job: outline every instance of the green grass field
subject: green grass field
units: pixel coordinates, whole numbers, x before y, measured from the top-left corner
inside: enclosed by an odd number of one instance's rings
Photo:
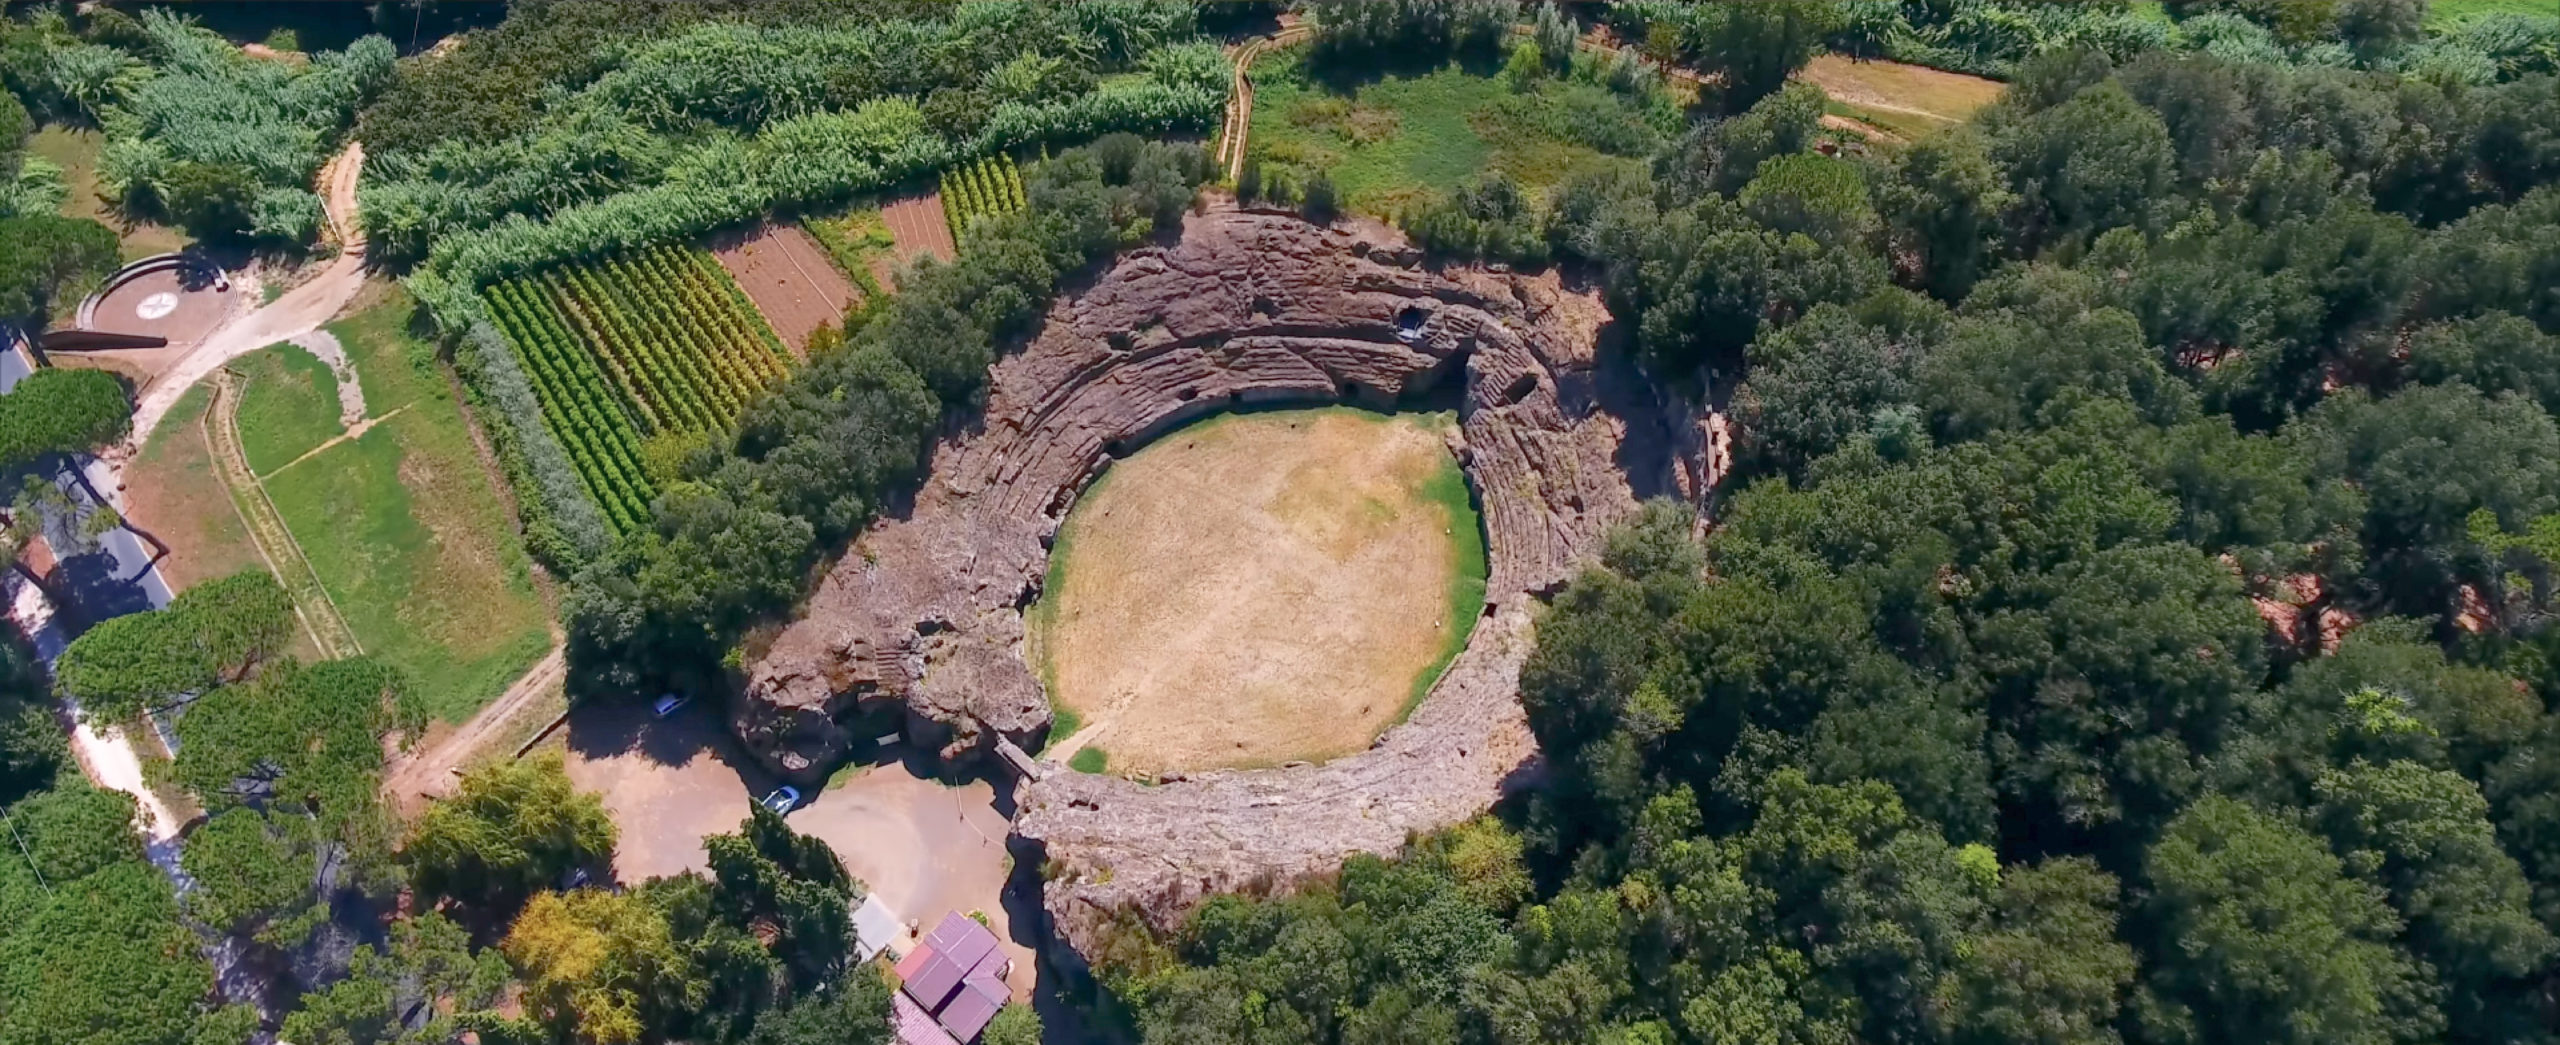
[[[127,261],[183,249],[193,242],[183,230],[147,223],[124,224],[98,196],[96,170],[104,139],[99,131],[49,126],[36,133],[27,144],[29,152],[63,167],[69,193],[61,212],[67,216],[99,220],[119,231],[121,257]]]
[[[529,561],[475,449],[449,384],[437,368],[430,348],[407,333],[413,302],[398,293],[328,328],[344,344],[365,391],[374,425],[359,438],[340,443],[265,479],[268,494],[366,651],[406,669],[431,715],[459,722],[496,695],[549,647],[548,613],[532,581]]]
[[[1482,520],[1460,465],[1452,456],[1421,490],[1424,498],[1442,509],[1455,542],[1459,568],[1451,576],[1447,592],[1449,620],[1454,623],[1434,664],[1417,677],[1397,722],[1411,715],[1457,655],[1463,651],[1482,612],[1489,576],[1489,556]]]
[[[1419,75],[1390,74],[1344,91],[1309,76],[1298,49],[1272,54],[1255,64],[1256,92],[1247,147],[1267,173],[1285,171],[1302,181],[1316,171],[1329,172],[1346,206],[1389,217],[1420,199],[1448,192],[1484,170],[1500,170],[1533,189],[1548,187],[1587,168],[1640,162],[1564,137],[1575,133],[1650,144],[1658,140],[1664,115],[1677,119],[1667,100],[1651,112],[1626,103],[1602,88],[1580,81],[1547,78],[1529,93],[1515,93],[1501,80],[1452,65]]]
[[[2493,13],[2507,13],[2549,15],[2560,15],[2560,3],[2553,0],[2435,0],[2428,9],[2427,24],[2431,27],[2445,27],[2477,15]]]
[[[263,477],[344,432],[335,376],[328,366],[308,352],[291,344],[277,344],[245,356],[233,365],[245,378],[237,416],[244,451],[253,472]]]

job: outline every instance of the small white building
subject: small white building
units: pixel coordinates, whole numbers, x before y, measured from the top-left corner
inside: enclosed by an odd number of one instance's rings
[[[904,932],[902,922],[877,894],[870,894],[853,913],[852,919],[857,941],[857,962],[868,962],[892,945]]]

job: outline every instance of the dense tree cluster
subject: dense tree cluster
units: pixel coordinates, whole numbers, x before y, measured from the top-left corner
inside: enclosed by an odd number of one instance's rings
[[[315,174],[365,101],[392,76],[396,50],[381,36],[366,36],[344,49],[290,61],[255,58],[183,15],[153,7],[133,16],[113,8],[83,10],[76,35],[60,10],[47,9],[7,28],[8,42],[0,48],[0,79],[51,119],[97,125],[108,139],[97,170],[100,191],[131,217],[168,220],[205,239],[252,239],[265,244],[296,246],[309,242],[322,228],[322,203],[313,190]]]
[[[120,722],[146,710],[161,709],[221,685],[244,680],[286,647],[299,623],[292,602],[271,574],[260,568],[202,584],[184,591],[164,609],[109,619],[83,633],[64,650],[55,666],[57,689],[80,702],[83,715],[100,722]]]
[[[0,217],[0,323],[29,328],[40,327],[55,311],[91,289],[115,269],[119,261],[115,231],[96,221],[56,216],[47,205],[32,213]]]
[[[145,860],[141,842],[131,825],[137,811],[131,797],[72,782],[6,806],[7,857],[0,859],[0,1041],[70,1045],[189,1045],[201,1022],[216,1022],[204,1001],[212,994],[212,971],[180,917],[170,882]],[[225,1013],[220,1020],[236,1027],[239,1013]]]
[[[2547,796],[2560,733],[2549,554],[2560,553],[2560,441],[2547,374],[2560,331],[2545,294],[2560,243],[2560,169],[2544,154],[2560,115],[2560,78],[2534,73],[2487,85],[2206,51],[2051,54],[2020,62],[2008,97],[1966,125],[1881,157],[1816,155],[1818,96],[1780,89],[1663,151],[1653,180],[1594,175],[1523,207],[1492,186],[1468,189],[1467,213],[1503,226],[1507,257],[1593,265],[1645,368],[1670,385],[1730,397],[1737,453],[1706,536],[1686,509],[1654,504],[1554,601],[1520,683],[1549,778],[1513,812],[1344,866],[1338,878],[1282,900],[1214,899],[1168,940],[1130,929],[1099,968],[1154,1041],[1669,1041],[2548,1042],[2560,913],[2560,820]],[[2416,23],[2389,4],[2338,4],[2305,34],[2353,33],[2361,49],[2414,44]],[[1780,19],[1784,4],[1747,15],[1699,13],[1656,41],[1704,64],[1725,21]],[[2292,18],[2306,5],[2195,5],[2184,18]]]
[[[47,454],[91,451],[122,439],[129,432],[132,409],[121,381],[114,374],[101,370],[48,367],[29,374],[0,399],[0,468],[16,468]]]
[[[805,22],[707,17],[713,11],[638,5],[640,39],[597,18],[619,8],[575,1],[530,10],[453,56],[406,73],[364,121],[387,132],[370,155],[363,211],[373,256],[402,265],[432,259],[435,280],[464,286],[748,221],[770,211],[831,206],[993,152],[1084,141],[1111,130],[1157,133],[1202,128],[1216,119],[1228,85],[1229,66],[1213,44],[1195,39],[1193,5],[1171,0],[1081,5],[977,4],[950,9],[937,18],[875,20],[868,5]],[[480,99],[490,83],[451,81],[484,43],[489,54],[525,52],[495,83],[545,76],[526,96]],[[385,114],[448,105],[454,116],[397,122]],[[611,33],[615,47],[570,51],[598,32]],[[462,114],[487,115],[494,123],[461,123]]]

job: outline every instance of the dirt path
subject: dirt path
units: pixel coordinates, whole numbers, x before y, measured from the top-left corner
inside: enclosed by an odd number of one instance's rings
[[[283,471],[308,460],[331,448],[360,438],[373,427],[391,419],[408,409],[413,403],[400,406],[375,417],[360,418],[347,425],[342,433],[314,447],[310,450],[258,477],[261,481],[272,478]]]
[[[387,802],[405,814],[418,806],[423,799],[446,794],[457,770],[467,766],[490,742],[504,736],[517,717],[565,677],[565,650],[557,645],[510,686],[503,694],[432,746],[414,749],[395,758],[383,775],[382,792]]]
[[[144,387],[138,400],[130,434],[116,458],[128,457],[142,446],[153,429],[187,390],[233,359],[275,343],[308,334],[336,316],[361,291],[366,274],[364,240],[357,219],[356,186],[364,163],[361,144],[352,143],[322,171],[325,208],[330,226],[341,246],[341,253],[323,271],[270,304],[220,327]]]
[[[236,374],[226,368],[214,374],[212,401],[204,415],[205,437],[218,475],[263,559],[294,602],[297,614],[324,660],[362,655],[362,648],[246,460],[237,425],[239,390]]]

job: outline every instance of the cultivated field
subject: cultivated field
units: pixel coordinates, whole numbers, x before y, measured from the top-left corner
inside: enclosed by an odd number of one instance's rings
[[[720,266],[704,251],[663,244],[587,266],[566,268],[495,285],[484,292],[509,340],[526,362],[550,425],[608,518],[625,531],[644,521],[653,484],[643,464],[642,442],[651,435],[724,430],[760,389],[784,376],[786,355],[772,331]]]
[[[1399,717],[1464,641],[1483,593],[1484,546],[1455,461],[1445,447],[1445,415],[1379,415],[1339,408],[1228,416],[1179,430],[1120,463],[1083,495],[1057,538],[1047,591],[1031,618],[1037,657],[1055,700],[1083,721],[1089,744],[1107,748],[1113,770],[1140,773],[1327,759],[1359,750]]]
[[[862,297],[811,232],[792,225],[764,224],[750,232],[731,235],[713,243],[713,256],[749,299],[785,345],[795,353],[802,352],[811,333],[823,325],[839,324]]]
[[[942,197],[937,194],[899,199],[883,206],[880,214],[892,234],[897,258],[900,263],[911,263],[922,257],[931,256],[946,262],[956,259],[957,250],[953,231],[948,222]]]
[[[1024,186],[1017,167],[1009,155],[999,154],[992,157],[983,157],[944,171],[940,179],[940,194],[949,227],[955,234],[979,218],[1022,210],[1027,204]]]

